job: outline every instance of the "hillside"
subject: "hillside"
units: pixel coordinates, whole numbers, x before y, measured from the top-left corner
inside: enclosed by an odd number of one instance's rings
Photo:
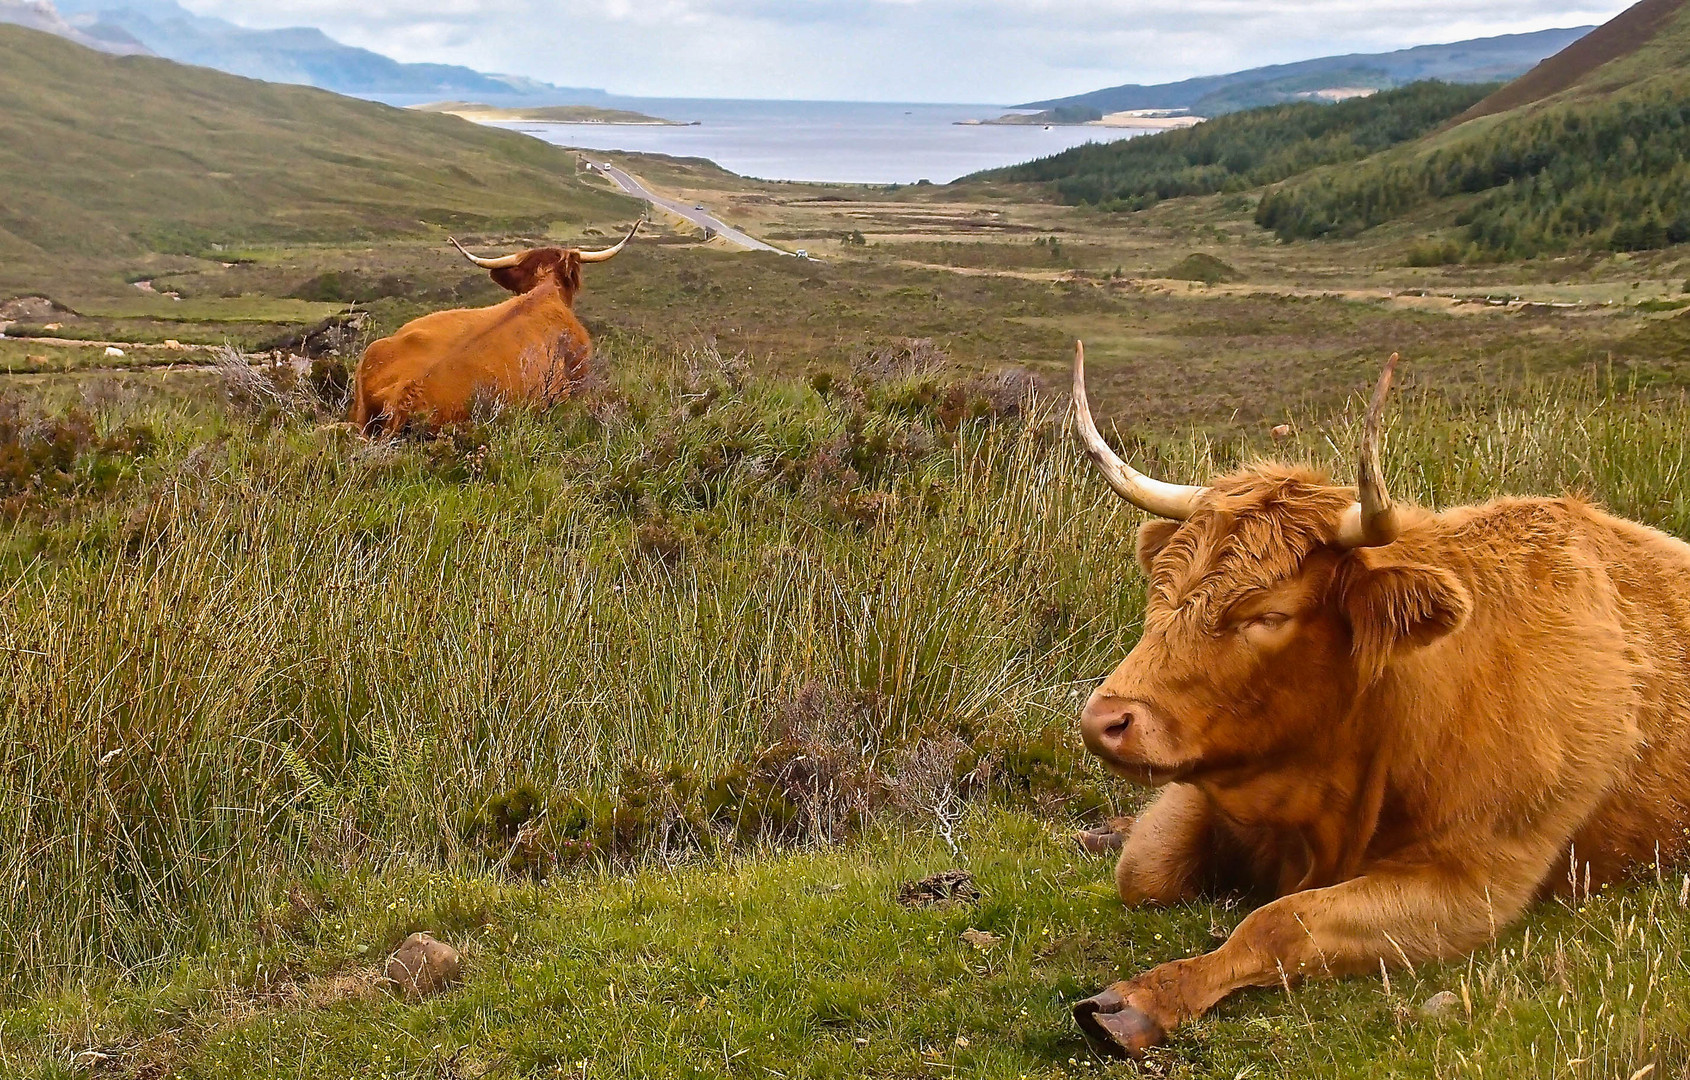
[[[454,117],[409,112],[306,88],[268,84],[147,57],[107,57],[42,33],[0,25],[0,290],[19,276],[17,262],[85,256],[105,268],[113,258],[152,252],[196,253],[253,242],[417,233],[431,225],[545,228],[548,223],[632,215],[634,203],[576,182],[573,156],[532,138],[471,124]]]
[[[1462,122],[1501,113],[1573,88],[1602,66],[1631,54],[1655,37],[1672,19],[1683,5],[1683,0],[1643,0],[1591,33],[1572,44],[1475,106],[1458,119]]]
[[[1107,113],[1139,109],[1187,109],[1208,117],[1301,99],[1316,91],[1337,87],[1388,89],[1423,80],[1463,83],[1503,82],[1522,74],[1591,31],[1587,26],[1415,47],[1388,53],[1333,56],[1160,85],[1124,85],[1083,94],[1026,104],[1019,108],[1083,107]]]
[[[962,182],[1002,181],[1049,184],[1063,202],[1092,204],[1115,210],[1142,210],[1166,198],[1243,190],[1282,180],[1319,166],[1352,161],[1427,134],[1487,95],[1492,87],[1425,82],[1330,106],[1309,102],[1265,107],[1223,116],[1190,128],[1116,142],[1087,144],[1031,163],[976,174]]]
[[[1408,214],[1442,215],[1460,231],[1416,253],[1419,261],[1528,257],[1582,247],[1616,250],[1641,250],[1690,241],[1690,11],[1682,0],[1645,0],[1513,85],[1474,107],[1468,121],[1345,170],[1323,170],[1292,180],[1263,197],[1256,220],[1285,239],[1351,235]]]

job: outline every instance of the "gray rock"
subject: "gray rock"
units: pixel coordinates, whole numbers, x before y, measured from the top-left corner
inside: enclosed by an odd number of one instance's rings
[[[1434,1020],[1452,1018],[1461,1008],[1461,997],[1452,991],[1443,991],[1431,996],[1419,1006],[1418,1012],[1422,1018]]]
[[[458,952],[449,945],[436,939],[430,934],[420,932],[411,934],[387,961],[385,971],[385,982],[389,989],[410,1001],[416,1001],[442,991],[456,983],[461,976],[461,961]]]

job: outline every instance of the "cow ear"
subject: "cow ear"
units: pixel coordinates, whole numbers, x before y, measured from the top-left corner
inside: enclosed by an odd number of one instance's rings
[[[1146,521],[1139,529],[1137,544],[1137,558],[1145,573],[1149,575],[1154,560],[1178,531],[1183,523],[1159,518]]]
[[[1458,579],[1446,569],[1421,563],[1389,563],[1366,565],[1373,560],[1366,550],[1354,553],[1351,565],[1341,579],[1341,601],[1351,626],[1355,653],[1364,671],[1375,677],[1383,671],[1393,652],[1427,646],[1458,629],[1471,614],[1471,597]]]
[[[521,295],[531,291],[537,282],[537,277],[529,263],[526,259],[525,261],[514,266],[491,271],[492,280],[501,287],[514,294]]]

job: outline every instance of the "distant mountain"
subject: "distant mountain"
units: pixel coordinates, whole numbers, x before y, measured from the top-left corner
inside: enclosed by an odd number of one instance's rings
[[[119,28],[94,20],[80,28],[69,24],[48,0],[0,0],[0,23],[8,23],[55,35],[96,50],[116,55],[145,55],[151,52],[146,46]]]
[[[0,20],[55,34],[88,47],[115,54],[149,53],[185,63],[268,81],[308,85],[352,95],[546,96],[593,103],[607,96],[603,91],[561,88],[519,76],[490,75],[457,65],[402,63],[369,50],[343,45],[314,28],[256,30],[187,10],[173,0],[57,0],[0,0]]]
[[[1382,90],[1430,79],[1456,83],[1500,82],[1516,78],[1590,32],[1594,27],[1584,26],[1410,48],[1390,53],[1340,55],[1158,85],[1125,85],[1074,96],[1024,104],[1019,108],[1038,109],[1078,106],[1109,113],[1141,109],[1188,109],[1200,115],[1211,116],[1312,97],[1316,91],[1345,88]]]

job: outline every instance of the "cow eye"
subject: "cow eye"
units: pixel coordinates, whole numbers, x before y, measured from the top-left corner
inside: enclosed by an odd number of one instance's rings
[[[1288,614],[1277,612],[1268,612],[1253,617],[1244,623],[1244,627],[1256,627],[1269,630],[1276,630],[1287,624],[1292,617]]]

